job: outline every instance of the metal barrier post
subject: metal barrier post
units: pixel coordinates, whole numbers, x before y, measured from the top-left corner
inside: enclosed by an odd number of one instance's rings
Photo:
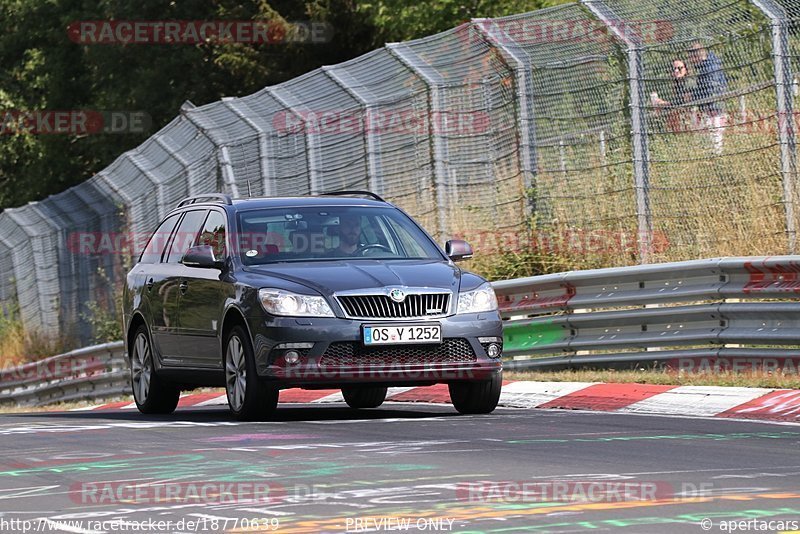
[[[370,123],[370,115],[374,108],[367,95],[358,88],[358,83],[345,71],[337,68],[323,66],[322,71],[353,98],[362,104],[364,112],[364,123],[363,123],[365,143],[366,148],[368,181],[370,190],[379,195],[384,195],[384,184],[383,175],[380,165],[379,154],[380,150],[376,141],[375,134]]]
[[[435,189],[436,193],[439,240],[446,240],[449,233],[447,218],[447,188],[446,149],[440,136],[435,133],[437,120],[441,120],[444,107],[440,86],[445,82],[439,74],[410,48],[402,43],[391,43],[386,45],[386,50],[421,78],[427,86],[429,95],[428,116],[429,137],[433,156]]]
[[[531,191],[534,186],[538,167],[536,147],[536,132],[534,103],[532,96],[532,70],[528,56],[493,19],[472,19],[472,27],[481,34],[485,41],[513,63],[514,70],[516,77],[516,91],[519,102],[519,110],[517,118],[520,135],[520,162],[523,173],[523,183],[525,194],[528,198],[525,209],[528,217],[532,214],[535,203]]]
[[[223,99],[224,105],[232,111],[238,117],[249,126],[258,133],[259,147],[259,168],[264,197],[274,196],[274,172],[272,172],[268,156],[269,150],[269,146],[266,133],[260,128],[258,124],[247,116],[241,109],[235,99]],[[249,186],[248,188],[248,196],[250,193]]]
[[[632,141],[638,227],[638,242],[640,263],[644,264],[649,263],[652,252],[652,217],[649,200],[649,156],[646,120],[644,105],[643,66],[641,39],[637,36],[625,32],[623,23],[617,15],[600,0],[581,0],[582,4],[594,14],[609,30],[616,37],[625,44],[628,61],[631,125],[631,143]]]
[[[314,128],[309,128],[308,119],[298,112],[296,108],[299,107],[299,103],[295,101],[295,98],[279,87],[266,88],[270,95],[290,112],[298,117],[303,122],[305,133],[306,154],[309,180],[309,188],[312,195],[323,193],[319,177],[318,133],[313,132]]]
[[[788,16],[783,7],[773,0],[751,0],[752,4],[768,17],[771,23],[773,64],[775,79],[782,179],[789,253],[796,253],[797,233],[795,215],[797,162],[796,161],[796,143],[794,125],[791,61],[788,38]]]

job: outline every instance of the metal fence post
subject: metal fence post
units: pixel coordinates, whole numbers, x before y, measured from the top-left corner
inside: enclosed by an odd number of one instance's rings
[[[318,153],[318,133],[313,131],[318,126],[314,125],[310,126],[308,116],[305,117],[296,109],[302,105],[297,101],[295,97],[279,87],[270,87],[266,90],[277,102],[294,115],[303,123],[306,148],[306,157],[309,180],[309,190],[312,195],[323,193],[322,187],[319,177],[319,173],[320,167]]]
[[[181,114],[199,130],[214,146],[217,151],[216,157],[218,165],[221,171],[224,184],[228,186],[230,194],[234,197],[239,197],[239,193],[228,149],[225,145],[223,141],[218,139],[206,126],[203,122],[202,116],[197,117],[191,111],[196,107],[187,101],[181,106]]]
[[[421,78],[428,87],[429,100],[428,105],[428,124],[434,170],[434,180],[436,193],[439,240],[445,240],[449,234],[447,215],[447,187],[448,175],[446,165],[447,161],[444,140],[436,134],[437,122],[442,120],[444,105],[441,87],[444,83],[442,76],[432,67],[423,60],[414,50],[402,43],[391,43],[386,45],[386,50]]]
[[[368,181],[370,189],[378,195],[383,195],[385,190],[383,176],[378,155],[380,151],[376,141],[376,136],[370,125],[370,115],[374,109],[372,101],[363,90],[359,88],[359,84],[345,71],[335,67],[324,66],[320,69],[348,94],[362,104],[364,111],[363,123],[365,143],[366,148]]]
[[[637,35],[624,31],[627,25],[601,0],[581,0],[582,4],[607,27],[614,36],[625,44],[628,63],[630,109],[631,119],[631,139],[633,152],[634,174],[636,197],[636,208],[638,227],[638,244],[640,263],[645,264],[650,262],[652,251],[652,217],[649,200],[649,155],[646,116],[644,107],[643,60],[641,40]]]
[[[793,99],[791,64],[791,54],[789,50],[788,16],[784,8],[773,0],[750,0],[771,22],[773,65],[774,69],[782,179],[789,253],[793,255],[796,251],[797,232],[795,216],[797,162],[796,157],[796,142],[794,128]]]
[[[158,200],[156,204],[157,208],[158,219],[162,219],[172,207],[167,205],[164,196],[164,191],[160,180],[154,173],[143,164],[141,160],[147,161],[145,157],[140,153],[138,147],[126,153],[123,157],[127,158],[135,168],[139,170],[150,182],[154,184],[158,196]]]
[[[536,147],[536,131],[534,102],[532,96],[532,71],[529,58],[523,49],[492,19],[472,19],[472,25],[483,37],[487,43],[513,62],[516,76],[516,90],[519,103],[518,128],[521,137],[520,146],[520,162],[523,172],[523,184],[526,195],[531,195],[526,203],[526,215],[531,216],[535,203],[531,190],[534,186],[538,168],[538,163]]]
[[[157,135],[154,136],[155,142],[159,145],[180,163],[186,171],[187,181],[187,192],[190,197],[199,193],[194,188],[195,183],[191,176],[191,167],[188,161],[180,155],[179,151],[170,145],[162,136]]]
[[[226,184],[232,197],[237,198],[240,196],[237,184],[236,183],[232,164],[228,148],[226,145],[219,148],[218,156],[218,160],[220,164],[224,183]]]
[[[230,109],[233,113],[254,130],[257,132],[259,143],[259,166],[260,178],[262,183],[263,195],[268,197],[274,195],[274,189],[273,185],[274,179],[274,174],[271,170],[268,155],[269,150],[266,133],[260,128],[258,124],[248,117],[246,113],[242,111],[236,99],[223,99],[224,105]],[[250,193],[250,188],[248,184],[248,196]]]

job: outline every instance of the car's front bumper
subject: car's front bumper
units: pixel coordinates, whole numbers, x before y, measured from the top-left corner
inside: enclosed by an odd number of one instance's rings
[[[502,346],[502,321],[496,312],[478,314],[456,315],[434,321],[442,326],[442,345],[387,345],[379,347],[364,347],[362,340],[362,326],[368,324],[399,324],[405,321],[356,320],[338,318],[288,318],[262,317],[249,319],[258,376],[276,382],[281,386],[318,387],[335,387],[342,384],[368,383],[375,385],[409,386],[446,382],[486,380],[503,369],[500,357],[490,358],[486,352],[490,342]],[[296,364],[289,364],[284,357],[290,349],[301,356]],[[409,320],[408,324],[419,324],[421,321]]]

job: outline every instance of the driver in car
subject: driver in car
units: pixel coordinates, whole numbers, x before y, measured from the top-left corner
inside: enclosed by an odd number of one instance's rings
[[[340,223],[338,229],[339,243],[338,247],[329,251],[329,255],[336,256],[352,256],[358,249],[360,244],[361,230],[361,221],[359,216],[347,215],[340,216]]]

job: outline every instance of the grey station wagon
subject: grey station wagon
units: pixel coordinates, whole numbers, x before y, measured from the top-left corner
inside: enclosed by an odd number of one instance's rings
[[[170,413],[176,408],[181,391],[203,386],[225,386],[230,410],[236,418],[247,420],[265,417],[277,407],[279,389],[293,387],[310,389],[341,388],[345,402],[355,409],[381,406],[390,386],[448,385],[452,403],[460,413],[489,413],[498,405],[502,382],[502,327],[495,294],[485,279],[456,267],[455,262],[473,254],[466,241],[447,241],[444,252],[427,233],[403,211],[372,193],[343,191],[314,197],[232,199],[226,195],[212,194],[185,199],[161,222],[126,279],[123,316],[134,400],[142,413]]]

